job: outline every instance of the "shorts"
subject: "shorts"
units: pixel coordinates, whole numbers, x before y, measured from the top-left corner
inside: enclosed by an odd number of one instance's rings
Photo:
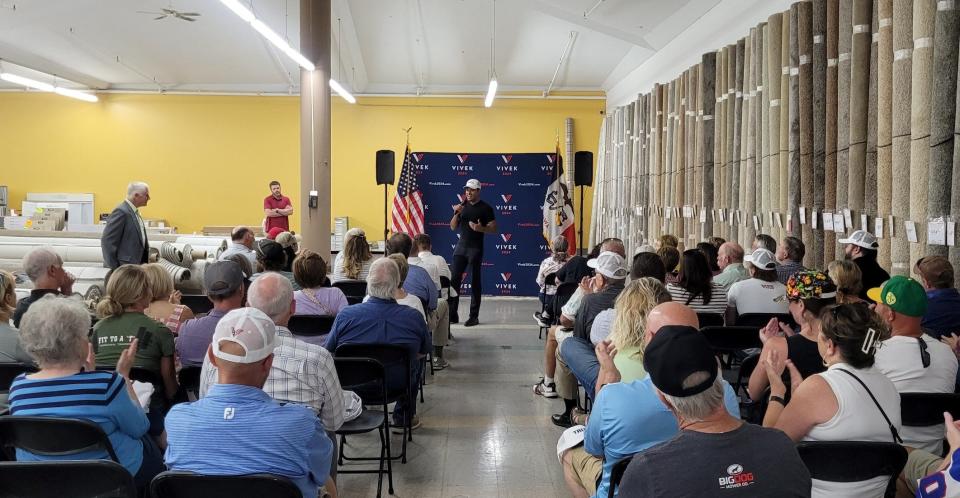
[[[568,450],[572,469],[580,482],[590,496],[596,495],[598,484],[603,472],[603,461],[602,459],[587,452],[584,447],[581,445]]]
[[[903,475],[908,487],[912,493],[916,493],[919,480],[937,471],[944,460],[940,457],[922,450],[914,450],[909,453],[907,461],[903,470]]]

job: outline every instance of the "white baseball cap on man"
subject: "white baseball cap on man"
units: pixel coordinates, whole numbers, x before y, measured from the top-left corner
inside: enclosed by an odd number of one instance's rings
[[[587,262],[587,265],[592,268],[605,277],[612,279],[625,279],[629,273],[626,267],[624,258],[615,252],[605,251],[600,253],[598,257]]]
[[[464,187],[465,188],[478,190],[481,189],[481,183],[476,179],[471,179],[466,182],[466,183]]]
[[[759,270],[775,270],[777,265],[775,255],[770,251],[764,248],[755,249],[752,254],[746,255],[744,258],[744,262],[750,263]]]
[[[839,239],[838,243],[846,245],[847,244],[852,244],[868,250],[877,250],[878,244],[876,236],[864,230],[856,230],[847,238]]]
[[[255,363],[264,359],[274,352],[276,341],[276,327],[273,321],[264,313],[258,309],[246,307],[232,310],[218,322],[211,342],[213,355],[217,358],[234,363],[245,364]],[[230,342],[240,345],[244,351],[244,355],[236,355],[222,351],[220,347],[223,342]]]

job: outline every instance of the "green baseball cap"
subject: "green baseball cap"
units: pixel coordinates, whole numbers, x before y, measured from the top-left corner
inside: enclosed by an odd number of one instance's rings
[[[927,307],[927,295],[921,284],[912,278],[897,275],[885,282],[882,287],[873,288],[867,291],[868,297],[874,301],[885,305],[898,313],[913,317],[920,317],[925,314]]]

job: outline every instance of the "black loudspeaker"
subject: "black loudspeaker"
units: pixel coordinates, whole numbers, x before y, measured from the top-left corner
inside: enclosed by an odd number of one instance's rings
[[[591,186],[593,179],[593,153],[589,151],[577,151],[575,154],[574,186]]]
[[[395,160],[395,155],[393,150],[378,150],[376,153],[376,177],[377,185],[394,185]]]

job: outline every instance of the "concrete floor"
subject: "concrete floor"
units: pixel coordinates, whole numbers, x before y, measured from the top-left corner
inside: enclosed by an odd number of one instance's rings
[[[538,329],[530,315],[539,308],[536,299],[490,299],[483,300],[479,325],[468,329],[456,324],[452,330],[457,342],[445,354],[452,367],[437,373],[425,390],[426,403],[418,405],[423,426],[414,432],[414,440],[408,444],[408,463],[394,463],[394,487],[396,497],[450,498],[457,497],[545,497],[568,496],[555,452],[557,440],[562,430],[549,422],[549,415],[562,410],[562,402],[533,395],[532,388],[542,373],[543,341],[537,338]],[[362,475],[340,475],[338,482],[342,497],[376,497],[376,474]],[[374,434],[349,438],[347,450],[349,455],[379,453],[379,439]],[[391,443],[397,452],[401,442],[400,435],[394,435]],[[383,496],[388,496],[385,476]]]

